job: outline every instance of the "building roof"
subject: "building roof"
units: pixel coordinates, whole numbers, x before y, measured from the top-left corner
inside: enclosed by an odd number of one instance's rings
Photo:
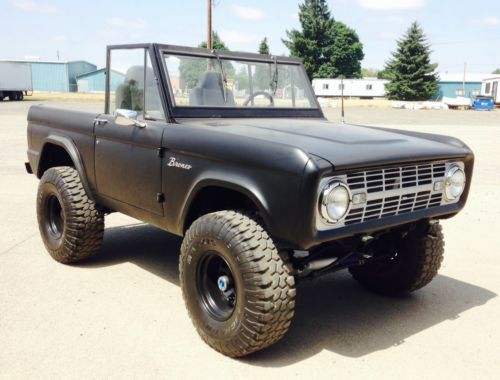
[[[81,74],[76,76],[77,79],[79,79],[83,77],[94,75],[99,73],[105,71],[105,68],[100,68],[102,69],[99,69],[85,73]]]
[[[443,72],[439,73],[440,82],[464,82],[464,72],[458,73]],[[470,83],[470,82],[479,83],[483,81],[482,80],[492,75],[491,74],[479,73],[469,73],[465,72],[465,82]]]
[[[34,63],[39,63],[56,64],[60,64],[81,63],[86,63],[91,65],[96,66],[96,65],[85,60],[64,61],[43,60],[35,59],[0,59],[0,62],[13,62]]]
[[[105,71],[106,69],[107,68],[103,68],[99,69],[81,74],[76,76],[77,80],[81,78],[98,74]],[[116,70],[110,70],[114,73],[120,75],[124,76],[126,75]]]
[[[500,76],[496,75],[498,76],[489,76],[483,79],[486,80],[495,80],[500,79]],[[491,74],[489,75],[493,75],[495,74]]]

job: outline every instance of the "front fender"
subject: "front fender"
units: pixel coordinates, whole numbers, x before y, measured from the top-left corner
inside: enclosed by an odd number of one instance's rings
[[[178,221],[177,222],[177,228],[180,232],[184,228],[185,222],[189,211],[196,196],[204,189],[211,186],[215,186],[236,191],[244,195],[251,200],[258,210],[263,219],[265,224],[269,226],[270,220],[270,213],[269,206],[264,196],[262,189],[253,181],[247,178],[233,175],[229,175],[222,173],[204,173],[204,175],[196,180],[189,190],[182,207],[182,212]]]

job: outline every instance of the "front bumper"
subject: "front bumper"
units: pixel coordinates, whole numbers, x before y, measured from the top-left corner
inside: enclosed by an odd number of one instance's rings
[[[398,226],[418,221],[424,219],[443,219],[451,217],[458,213],[462,208],[461,204],[451,204],[449,205],[441,206],[431,209],[427,209],[416,211],[409,213],[386,217],[361,223],[349,225],[338,229],[332,229],[317,232],[311,244],[311,246],[338,239],[361,234],[370,234],[377,231],[388,229]]]

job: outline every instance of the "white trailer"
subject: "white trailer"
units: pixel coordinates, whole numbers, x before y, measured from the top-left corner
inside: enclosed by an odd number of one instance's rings
[[[31,66],[29,63],[19,62],[12,62],[0,61],[0,101],[7,97],[11,100],[23,100],[24,96],[29,92],[32,92],[32,75]]]
[[[376,97],[384,97],[386,93],[385,86],[390,81],[374,78],[352,79],[340,79],[337,78],[333,79],[313,79],[312,83],[316,96],[321,97],[340,97],[342,94],[342,84],[343,86],[343,95],[347,97],[373,98]]]
[[[492,97],[495,104],[500,104],[500,76],[495,77],[487,78],[482,81],[481,94],[481,95],[488,96]]]

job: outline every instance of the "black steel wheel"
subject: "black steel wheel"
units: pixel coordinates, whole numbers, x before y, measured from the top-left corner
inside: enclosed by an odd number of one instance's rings
[[[196,220],[186,233],[181,249],[180,266],[180,282],[184,300],[191,319],[202,339],[214,349],[230,357],[240,357],[262,349],[281,339],[288,329],[294,313],[295,299],[295,282],[287,255],[279,253],[270,237],[256,221],[240,213],[232,211],[220,211],[203,216]]]
[[[206,312],[210,314],[213,318],[220,321],[224,321],[229,319],[234,311],[236,303],[236,284],[231,270],[228,263],[220,254],[215,251],[208,251],[201,259],[198,266],[196,282],[201,302]]]
[[[44,210],[45,214],[44,222],[47,233],[54,239],[57,240],[61,238],[63,234],[64,230],[64,226],[65,222],[64,211],[58,197],[55,193],[51,193],[46,197]]]
[[[70,263],[82,260],[95,255],[99,250],[102,242],[104,231],[104,214],[88,196],[82,184],[78,172],[72,167],[55,167],[47,170],[42,177],[38,188],[37,203],[37,213],[39,228],[45,247],[55,260],[62,263]]]

